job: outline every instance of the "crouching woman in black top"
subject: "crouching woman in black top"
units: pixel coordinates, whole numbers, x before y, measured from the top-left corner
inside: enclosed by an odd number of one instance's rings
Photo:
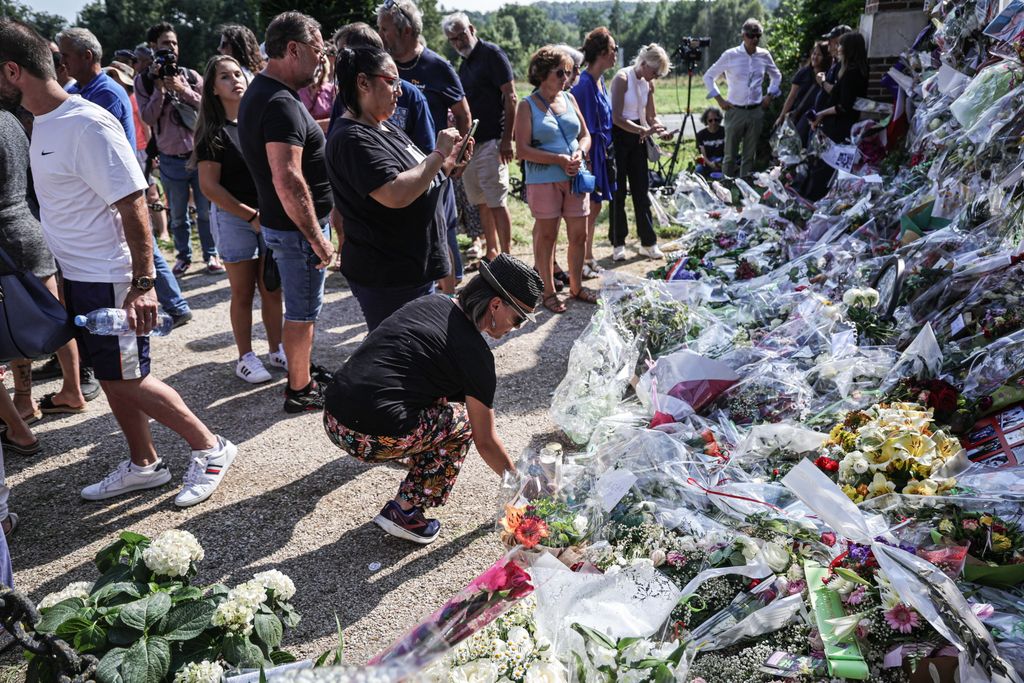
[[[494,357],[480,333],[498,339],[530,319],[544,289],[540,278],[531,267],[504,253],[489,264],[481,264],[480,274],[463,289],[456,302],[443,295],[424,296],[404,305],[371,333],[335,376],[326,393],[324,424],[333,443],[366,463],[405,459],[412,465],[395,498],[386,504],[373,522],[392,535],[421,544],[432,543],[440,532],[440,522],[425,517],[423,509],[443,505],[451,492],[472,439],[485,463],[500,475],[515,468],[496,432],[493,405],[496,383]]]

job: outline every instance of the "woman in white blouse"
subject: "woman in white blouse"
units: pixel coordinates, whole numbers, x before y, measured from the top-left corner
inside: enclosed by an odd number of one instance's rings
[[[642,47],[633,63],[622,69],[614,77],[610,86],[612,111],[612,139],[615,155],[618,184],[613,198],[609,230],[609,239],[613,246],[613,261],[626,260],[625,243],[628,232],[625,210],[627,186],[631,191],[638,236],[641,243],[640,254],[651,259],[662,257],[654,230],[649,195],[647,137],[665,134],[665,126],[658,121],[654,98],[655,80],[666,75],[671,68],[667,53],[661,46],[653,43]]]

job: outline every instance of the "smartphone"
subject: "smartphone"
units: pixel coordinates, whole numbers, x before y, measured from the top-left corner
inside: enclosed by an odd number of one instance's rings
[[[470,140],[474,135],[479,123],[479,119],[472,119],[471,127],[468,133],[464,138],[461,143],[456,162],[456,166],[460,165],[463,162],[468,146]]]

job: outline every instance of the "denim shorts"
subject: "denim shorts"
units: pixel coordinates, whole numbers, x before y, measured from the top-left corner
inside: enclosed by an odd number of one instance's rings
[[[313,250],[312,246],[300,231],[284,231],[272,229],[264,226],[262,232],[267,247],[271,249],[281,277],[286,321],[297,322],[316,322],[322,307],[326,270],[316,268],[320,263],[320,259]],[[329,241],[331,235],[329,222],[326,218],[321,221],[322,234]]]
[[[248,222],[211,203],[210,223],[217,250],[222,260],[228,263],[236,263],[244,261],[257,260],[264,246],[261,234],[254,230]]]

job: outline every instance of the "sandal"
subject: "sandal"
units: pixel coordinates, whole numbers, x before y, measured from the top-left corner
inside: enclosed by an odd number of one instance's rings
[[[9,452],[21,455],[30,456],[35,455],[41,451],[41,444],[38,438],[32,443],[27,445],[19,445],[9,438],[9,433],[5,431],[0,436],[0,444],[5,452]]]
[[[3,530],[3,532],[5,539],[10,537],[16,530],[18,528],[19,518],[17,514],[13,512],[9,512],[7,517],[0,523],[0,528],[6,526],[7,528]]]
[[[28,425],[31,425],[39,422],[43,419],[44,415],[42,411],[37,407],[33,413],[26,416],[21,414],[20,418]]]
[[[54,402],[55,393],[50,393],[43,396],[38,404],[41,412],[45,414],[78,414],[86,412],[86,406],[76,407],[64,404],[58,404]]]
[[[566,309],[565,303],[558,299],[557,294],[553,293],[543,298],[542,304],[552,313],[559,314],[564,313]]]
[[[553,279],[558,282],[560,282],[567,287],[570,283],[568,274],[564,270],[560,270],[553,273]]]
[[[594,304],[598,303],[599,293],[587,287],[581,287],[579,291],[574,293],[570,293],[570,296],[575,299],[587,303]]]

